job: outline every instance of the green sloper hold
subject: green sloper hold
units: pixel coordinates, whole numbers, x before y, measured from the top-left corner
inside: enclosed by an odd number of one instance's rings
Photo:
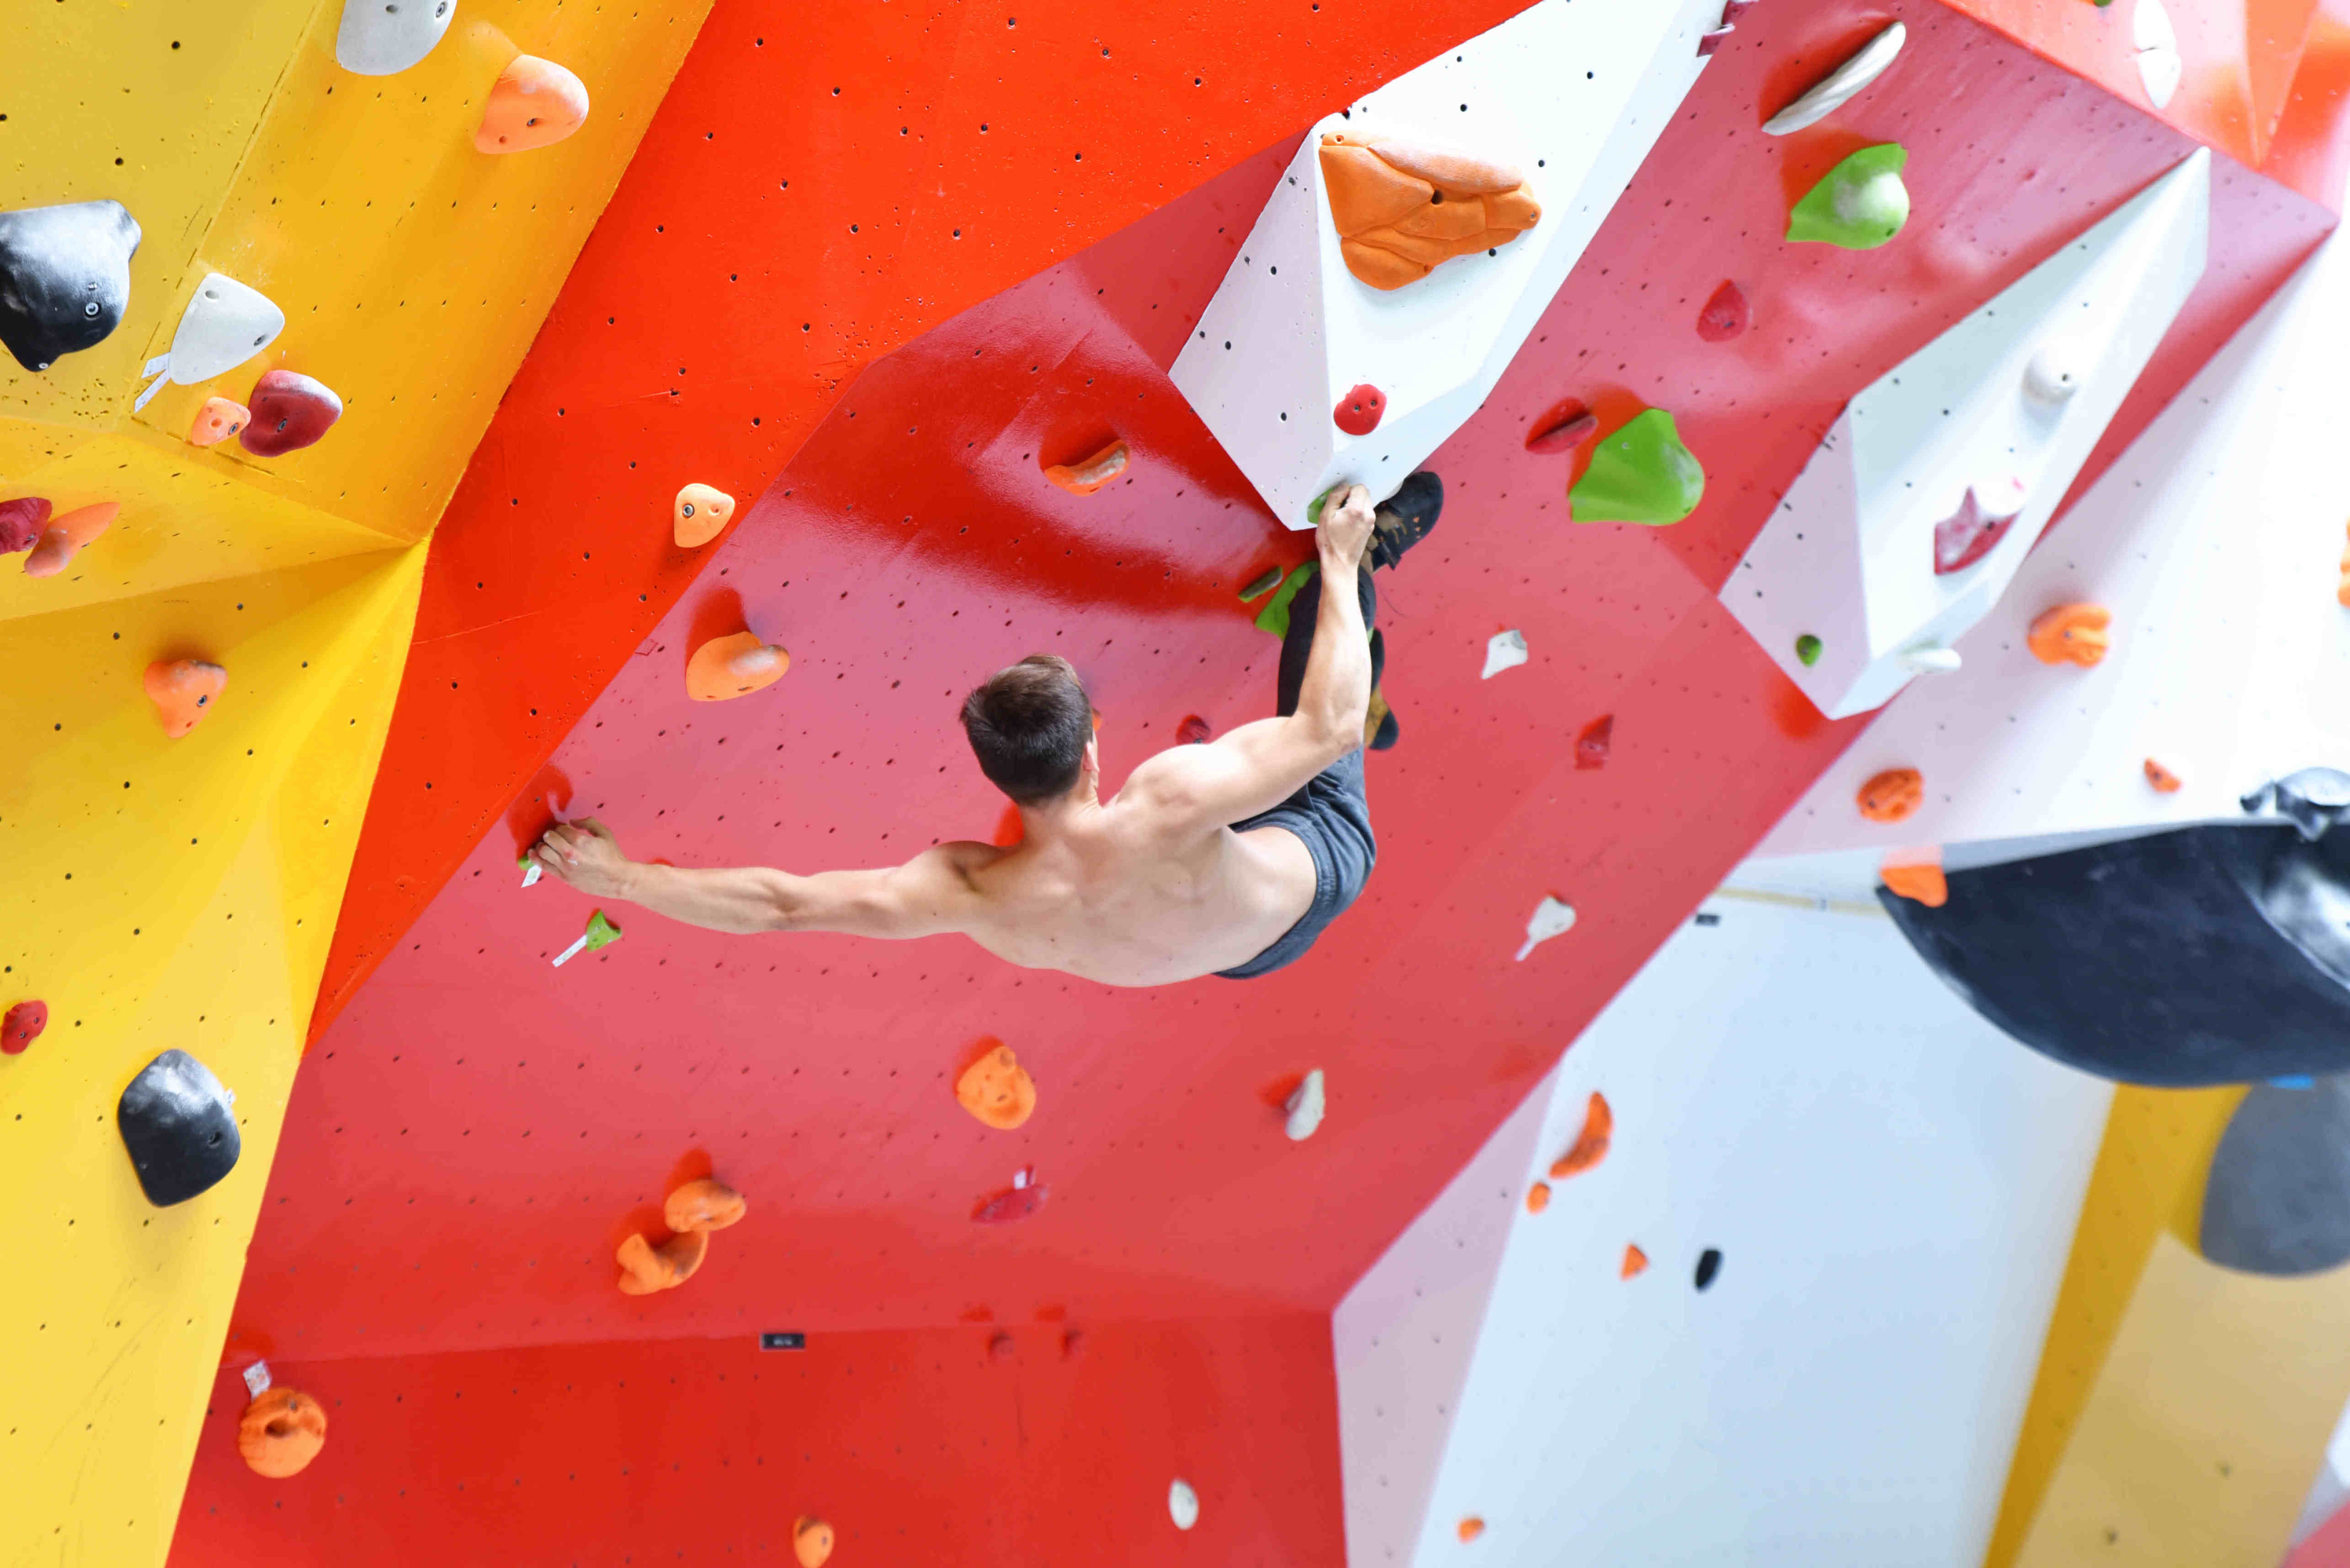
[[[1830,170],[1791,210],[1786,241],[1824,243],[1851,249],[1871,249],[1886,244],[1900,232],[1910,212],[1909,195],[1899,176],[1908,158],[1905,148],[1889,142],[1856,151]]]
[[[1318,569],[1316,561],[1307,561],[1291,571],[1254,618],[1255,627],[1278,638],[1285,638],[1288,629],[1292,603],[1305,585],[1315,577]]]
[[[1656,526],[1674,524],[1690,515],[1702,499],[1705,473],[1696,458],[1679,441],[1672,416],[1663,410],[1650,408],[1597,443],[1586,474],[1570,491],[1573,522],[1581,523],[1620,521]]]
[[[601,909],[592,911],[584,937],[587,950],[592,952],[612,944],[620,939],[622,932],[619,927],[608,919]]]

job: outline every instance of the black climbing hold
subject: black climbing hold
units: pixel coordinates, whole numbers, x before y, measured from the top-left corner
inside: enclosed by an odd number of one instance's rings
[[[2255,1085],[2232,1115],[2211,1163],[2199,1224],[2199,1248],[2209,1261],[2230,1268],[2267,1276],[2290,1277],[2323,1272],[2350,1261],[2350,1082],[2333,1078],[2304,1090]]]
[[[2328,911],[2350,911],[2350,834],[2304,843],[2282,819],[2178,829],[1947,874],[1950,898],[1938,909],[1881,890],[1878,898],[1920,957],[1982,1016],[2016,1039],[2064,1063],[2112,1080],[2158,1086],[2187,1087],[2350,1073],[2350,941],[2327,926]]]
[[[234,1168],[241,1152],[241,1140],[229,1094],[207,1067],[186,1053],[174,1049],[161,1054],[143,1068],[124,1091],[118,1105],[118,1128],[149,1201],[161,1208],[194,1198],[216,1184]]]
[[[60,356],[95,347],[116,329],[129,303],[129,264],[141,239],[139,224],[121,203],[109,200],[0,212],[0,342],[26,371],[43,372]]]
[[[1694,1287],[1700,1292],[1707,1290],[1718,1275],[1723,1256],[1719,1250],[1709,1248],[1702,1251],[1694,1270]]]
[[[2262,785],[2241,798],[2241,805],[2248,814],[2262,815],[2272,809],[2293,822],[2305,840],[2315,840],[2350,811],[2350,774],[2323,767],[2304,768]]]

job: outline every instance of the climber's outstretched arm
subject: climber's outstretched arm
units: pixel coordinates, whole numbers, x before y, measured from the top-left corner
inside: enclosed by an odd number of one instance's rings
[[[827,931],[885,939],[907,939],[966,929],[980,903],[966,872],[1003,851],[972,842],[937,845],[901,867],[799,876],[766,867],[690,868],[632,861],[620,850],[612,833],[592,817],[551,828],[533,852],[551,874],[594,898],[623,899],[684,923],[724,932]]]

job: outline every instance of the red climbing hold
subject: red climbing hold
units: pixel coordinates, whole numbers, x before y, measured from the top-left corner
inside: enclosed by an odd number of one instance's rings
[[[253,418],[237,437],[247,452],[265,457],[282,455],[308,447],[320,440],[340,417],[344,408],[338,396],[317,379],[280,368],[263,374],[246,400]]]
[[[1129,449],[1124,441],[1117,440],[1076,464],[1054,464],[1044,467],[1044,473],[1052,483],[1074,494],[1089,495],[1109,483],[1126,470],[1129,460]]]
[[[1554,406],[1534,423],[1524,442],[1525,451],[1544,454],[1569,452],[1596,434],[1599,421],[1582,403],[1571,399]]]
[[[1723,26],[1700,36],[1696,51],[1697,57],[1705,57],[1712,56],[1722,43],[1735,32],[1734,26]]]
[[[1086,1343],[1082,1329],[1072,1327],[1064,1332],[1061,1345],[1061,1355],[1065,1361],[1079,1359],[1083,1355]]]
[[[24,497],[0,502],[0,555],[14,554],[31,549],[39,539],[48,521],[52,510],[51,502],[40,497]]]
[[[1030,1217],[1042,1208],[1048,1195],[1048,1189],[1035,1182],[1031,1172],[1024,1170],[1014,1185],[983,1200],[973,1210],[972,1218],[974,1222],[989,1224],[1011,1222]]]
[[[1386,402],[1384,393],[1370,384],[1359,384],[1353,388],[1338,404],[1334,411],[1334,422],[1342,432],[1354,436],[1367,435],[1376,430],[1383,417]]]
[[[1750,307],[1744,296],[1734,281],[1724,281],[1708,301],[1698,317],[1697,331],[1701,339],[1710,342],[1726,341],[1743,334],[1750,323]]]
[[[1180,744],[1194,744],[1206,743],[1212,737],[1212,730],[1206,721],[1198,715],[1187,715],[1180,723],[1176,732],[1176,739]]]
[[[999,1362],[1009,1362],[1016,1356],[1016,1345],[1012,1335],[1007,1332],[999,1330],[991,1339],[989,1348],[992,1358]]]
[[[1968,488],[1956,513],[1936,523],[1934,539],[1935,573],[1939,576],[1960,572],[1981,560],[2002,541],[2024,506],[2025,495],[2021,481],[2009,477],[1985,484],[1981,494],[1975,486]]]
[[[1613,714],[1607,714],[1590,722],[1578,733],[1575,745],[1575,766],[1577,771],[1590,771],[1604,767],[1610,756]]]
[[[0,1020],[0,1054],[20,1054],[44,1032],[47,1022],[48,1012],[46,1002],[36,1000],[27,1000],[15,1003]]]

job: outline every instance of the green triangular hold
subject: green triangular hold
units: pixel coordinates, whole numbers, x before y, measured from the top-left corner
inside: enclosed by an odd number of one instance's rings
[[[621,929],[610,921],[599,908],[592,912],[585,932],[586,951],[596,951],[619,940],[622,934]]]
[[[1252,601],[1278,585],[1283,579],[1283,570],[1276,566],[1269,568],[1262,575],[1239,590],[1238,597],[1243,602]]]
[[[1665,410],[1650,408],[1596,444],[1587,472],[1570,492],[1573,522],[1581,523],[1620,521],[1656,526],[1674,524],[1690,515],[1702,498],[1705,475],[1697,459],[1679,441],[1672,416]]]
[[[1900,232],[1909,215],[1910,199],[1899,173],[1907,162],[1907,151],[1898,143],[1885,143],[1856,151],[1830,170],[1791,210],[1786,238],[1791,243],[1815,242],[1853,249],[1871,249],[1887,243]]]
[[[1255,618],[1255,627],[1278,638],[1285,638],[1288,629],[1292,603],[1303,587],[1317,574],[1318,562],[1309,561],[1292,570]]]

